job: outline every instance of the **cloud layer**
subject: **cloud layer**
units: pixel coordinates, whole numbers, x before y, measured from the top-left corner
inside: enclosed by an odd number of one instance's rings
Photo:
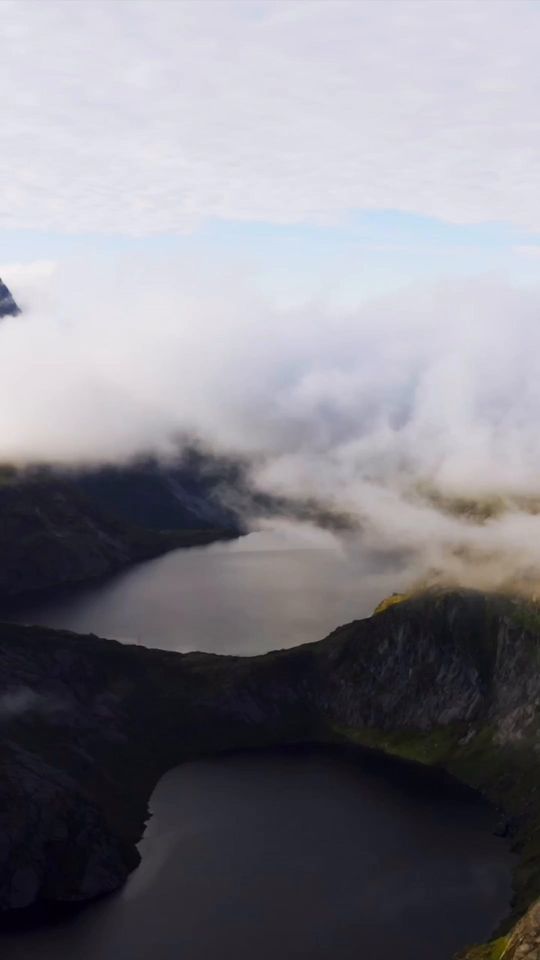
[[[276,493],[318,497],[352,514],[368,547],[411,554],[411,576],[443,575],[486,585],[512,578],[536,580],[540,566],[540,296],[491,279],[436,285],[383,298],[349,310],[318,303],[283,310],[257,294],[239,278],[191,261],[164,264],[160,273],[148,277],[133,259],[91,272],[88,263],[79,274],[41,264],[35,269],[16,267],[11,273],[14,291],[26,310],[22,317],[5,320],[0,327],[0,459],[12,462],[40,459],[65,463],[119,460],[148,449],[164,454],[176,450],[179,436],[195,435],[215,449],[249,456],[257,485]]]
[[[353,208],[405,210],[459,222],[510,221],[540,232],[540,197],[538,183],[540,64],[538,53],[539,7],[528,0],[439,0],[434,4],[415,0],[293,0],[252,2],[216,0],[157,3],[142,0],[65,3],[61,0],[6,0],[2,3],[0,78],[0,226],[54,231],[139,234],[190,231],[205,217],[276,222],[331,222]]]

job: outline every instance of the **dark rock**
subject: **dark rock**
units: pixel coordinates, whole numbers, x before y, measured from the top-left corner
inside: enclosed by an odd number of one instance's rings
[[[0,278],[0,319],[9,316],[15,316],[20,315],[21,311],[8,288]]]

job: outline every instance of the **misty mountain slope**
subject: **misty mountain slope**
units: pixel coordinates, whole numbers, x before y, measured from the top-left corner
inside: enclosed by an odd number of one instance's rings
[[[249,480],[247,464],[233,458],[219,457],[192,445],[174,460],[160,461],[152,457],[140,458],[127,463],[64,470],[43,465],[22,472],[5,465],[0,469],[0,601],[37,591],[77,584],[113,573],[129,564],[179,546],[190,546],[245,532],[250,518],[259,515],[280,513],[325,522],[325,511],[315,504],[277,500],[253,490]],[[20,311],[7,287],[0,280],[0,317],[16,316]]]
[[[241,464],[189,450],[177,462],[164,464],[149,458],[120,466],[106,466],[66,471],[41,466],[22,471],[7,467],[0,468],[0,600],[26,593],[77,584],[110,574],[130,564],[172,549],[208,543],[218,539],[238,536],[246,532],[250,521],[258,515],[282,515],[338,527],[346,526],[346,519],[312,502],[275,500],[251,490]]]
[[[135,527],[153,530],[209,530],[224,529],[237,531],[240,527],[239,511],[225,505],[224,496],[220,495],[221,488],[234,489],[239,505],[244,484],[240,466],[233,461],[200,453],[192,447],[174,462],[162,463],[148,456],[123,465],[96,466],[77,471],[62,471],[41,467],[33,473],[48,481],[51,491],[54,484],[58,484],[59,496],[85,500],[87,507],[116,521]],[[0,318],[19,315],[21,311],[7,286],[0,279]],[[30,512],[26,522],[32,522]]]
[[[229,534],[224,531],[210,528],[161,532],[126,522],[102,511],[73,484],[58,477],[53,478],[39,474],[19,474],[5,470],[0,477],[0,600],[4,601],[38,591],[81,583],[111,574],[128,565],[178,547],[205,543]]]
[[[150,456],[137,458],[124,464],[111,464],[81,469],[64,473],[48,471],[48,476],[60,476],[65,484],[71,484],[100,510],[123,521],[157,530],[222,529],[244,533],[261,518],[284,517],[338,530],[351,529],[352,518],[334,507],[312,498],[293,498],[269,494],[258,489],[251,479],[249,463],[239,458],[217,455],[199,446],[184,446],[177,458],[162,461]]]
[[[221,528],[237,530],[244,526],[242,507],[247,499],[243,494],[244,481],[239,466],[233,462],[189,449],[175,461],[161,462],[149,457],[121,465],[109,465],[85,469],[65,476],[64,481],[70,483],[101,510],[126,522],[159,530],[210,529]],[[236,509],[227,504],[236,500]]]
[[[3,850],[0,872],[0,906],[5,910],[37,903],[78,901],[119,886],[138,860],[135,845],[142,832],[149,795],[159,775],[182,760],[224,750],[297,742],[353,743],[426,764],[440,766],[487,795],[505,811],[521,858],[515,872],[514,920],[527,916],[499,941],[467,956],[494,958],[503,943],[508,960],[538,956],[540,917],[534,901],[540,894],[540,773],[537,756],[540,745],[540,614],[535,606],[509,598],[461,592],[426,594],[392,606],[373,617],[341,627],[320,642],[252,658],[172,653],[39,628],[0,624],[0,720],[1,726],[0,834]]]
[[[22,312],[16,303],[9,289],[0,278],[0,319],[9,316],[16,316]]]

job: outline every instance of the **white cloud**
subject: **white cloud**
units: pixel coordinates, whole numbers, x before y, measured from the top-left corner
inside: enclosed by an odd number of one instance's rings
[[[240,274],[204,259],[176,258],[146,271],[144,258],[129,257],[111,262],[5,264],[1,271],[26,310],[21,317],[5,319],[0,326],[0,459],[54,456],[65,460],[128,455],[150,446],[166,447],[175,431],[195,431],[224,446],[268,454],[284,468],[288,461],[306,465],[320,457],[341,473],[340,490],[348,483],[347,472],[400,477],[407,466],[455,492],[501,488],[521,493],[536,490],[540,469],[540,449],[536,441],[540,407],[540,304],[538,292],[515,288],[494,278],[448,282],[408,289],[350,309],[312,301],[303,306],[279,308]],[[301,477],[291,481],[321,491],[326,473],[313,470],[312,479]]]
[[[65,3],[61,0],[3,0],[0,27],[0,226],[62,231],[140,233],[190,230],[206,217],[284,222],[329,222],[351,208],[399,209],[466,223],[501,219],[540,231],[540,193],[538,186],[540,63],[538,58],[539,6],[527,0],[439,0],[435,3],[400,0],[333,0],[154,2],[136,0]]]
[[[72,264],[44,277],[41,267],[18,280],[28,312],[0,324],[0,461],[51,460],[65,462],[123,459],[144,450],[172,451],[180,434],[195,434],[220,451],[239,451],[251,456],[257,481],[269,491],[322,498],[357,516],[368,547],[412,551],[414,574],[441,569],[453,577],[480,585],[499,583],[510,574],[537,580],[540,567],[540,329],[540,295],[493,280],[452,282],[406,291],[349,309],[313,303],[303,307],[278,308],[221,267],[188,259],[164,264],[160,272],[149,276],[133,258],[93,269],[88,262],[78,273]],[[496,504],[488,521],[451,514],[458,497]],[[32,288],[41,272],[41,289]],[[443,506],[433,495],[450,499]]]
[[[24,311],[27,305],[39,303],[42,310],[53,307],[52,303],[48,299],[51,286],[50,282],[56,269],[56,263],[51,260],[38,260],[40,261],[0,263],[0,279],[9,278],[9,283],[12,288],[17,290],[18,304]]]
[[[519,255],[533,260],[538,260],[540,257],[540,245],[521,245],[514,248],[515,252]]]

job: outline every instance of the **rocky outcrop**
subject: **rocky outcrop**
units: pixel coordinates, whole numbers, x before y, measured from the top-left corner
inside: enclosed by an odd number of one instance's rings
[[[503,809],[521,859],[515,874],[514,928],[467,957],[529,957],[540,931],[536,899],[540,894],[540,792],[538,753],[540,746],[540,615],[535,606],[509,598],[465,593],[435,593],[395,603],[372,618],[343,626],[321,642],[253,658],[223,657],[201,654],[182,655],[38,628],[0,624],[0,724],[1,728],[0,835],[3,843],[0,879],[0,907],[6,910],[42,902],[80,901],[118,886],[137,863],[136,843],[144,827],[147,800],[157,779],[166,769],[188,758],[218,751],[300,741],[351,742],[419,762],[441,766],[483,792]]]
[[[44,898],[52,901],[65,898],[66,889],[76,891],[76,899],[88,899],[116,888],[125,878],[125,865],[121,847],[107,828],[100,808],[87,801],[81,804],[81,794],[76,780],[30,751],[7,743],[3,752],[4,793],[9,800],[9,810],[3,811],[0,847],[2,856],[2,874],[0,888],[0,898],[4,908],[17,909]]]
[[[509,936],[501,939],[492,950],[496,958],[498,952],[499,960],[505,958],[509,960],[536,960],[540,955],[540,901],[537,901],[517,924]],[[473,960],[470,953],[470,960]]]
[[[7,286],[0,280],[0,319],[9,316],[15,316],[20,315],[21,311]]]

